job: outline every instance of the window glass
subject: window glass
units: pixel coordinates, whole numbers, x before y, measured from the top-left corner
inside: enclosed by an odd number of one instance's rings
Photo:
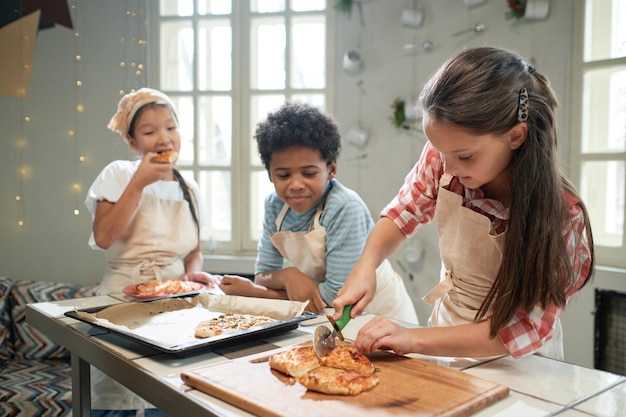
[[[199,99],[198,126],[199,131],[198,140],[198,154],[200,164],[206,164],[226,166],[231,165],[232,149],[232,105],[230,96],[217,96],[213,97],[202,97]]]
[[[163,16],[191,16],[193,13],[193,0],[160,0],[160,14]]]
[[[306,102],[324,109],[327,103],[327,73],[328,63],[326,15],[327,0],[161,0],[149,3],[159,21],[159,37],[154,55],[158,58],[158,87],[172,98],[179,113],[181,148],[178,166],[198,182],[206,227],[201,233],[203,251],[230,255],[255,254],[264,214],[264,198],[274,189],[260,160],[254,136],[258,123],[287,100]]]
[[[323,17],[318,16],[316,17],[309,17],[293,18],[292,22],[292,34],[293,40],[291,44],[291,76],[290,80],[292,88],[324,88],[325,84],[325,56],[326,52],[325,27]]]
[[[292,101],[304,103],[317,107],[324,111],[326,108],[324,95],[318,94],[294,94],[292,97]]]
[[[626,172],[626,163],[622,161],[589,161],[582,164],[582,176],[581,193],[590,215],[595,244],[610,247],[620,247],[624,245],[624,238],[623,234],[624,226],[624,195]]]
[[[251,0],[251,12],[263,13],[280,12],[285,10],[285,0]]]
[[[281,89],[285,88],[285,27],[283,18],[258,18],[253,20],[251,27],[251,64],[250,68],[251,80],[251,85],[253,89]]]
[[[291,0],[291,9],[295,11],[313,11],[324,10],[326,6],[326,0]]]
[[[179,125],[179,131],[181,139],[181,144],[179,156],[177,161],[177,165],[189,165],[193,163],[194,159],[194,107],[192,98],[189,96],[176,96],[170,95],[171,100],[176,108]]]
[[[160,38],[161,42],[160,55],[160,72],[161,76],[160,85],[162,90],[168,90],[191,91],[193,87],[194,32],[190,20],[181,20],[183,21],[162,22],[160,29]]]
[[[201,233],[202,240],[210,241],[214,244],[220,241],[225,241],[227,242],[232,240],[232,217],[231,174],[227,171],[200,171],[198,180],[200,191],[205,197],[205,212],[207,216],[207,224]]]
[[[590,70],[585,73],[583,83],[583,107],[582,148],[583,153],[620,152],[626,151],[626,66],[616,66],[602,69]]]
[[[252,172],[250,182],[252,185],[251,190],[252,194],[251,196],[252,216],[250,224],[250,234],[254,240],[258,240],[262,232],[264,212],[264,203],[267,196],[274,191],[273,185],[270,181],[266,170]]]
[[[231,0],[198,0],[198,13],[202,15],[209,15],[207,14],[216,15],[222,15],[231,13]]]
[[[626,56],[626,18],[626,0],[587,0],[586,4],[585,19],[585,51],[584,58],[586,62],[621,57]]]
[[[200,22],[199,26],[198,51],[198,88],[203,90],[229,91],[232,87],[232,64],[231,60],[232,52],[232,41],[230,20],[207,20]]]

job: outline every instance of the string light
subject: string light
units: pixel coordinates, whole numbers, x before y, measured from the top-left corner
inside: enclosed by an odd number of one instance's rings
[[[76,105],[73,118],[74,122],[74,128],[68,130],[68,137],[72,139],[76,158],[76,162],[74,174],[74,180],[71,186],[71,190],[73,197],[74,207],[72,211],[75,216],[80,215],[79,205],[81,200],[82,186],[80,180],[80,163],[84,161],[84,157],[81,152],[80,136],[78,133],[79,119],[80,115],[85,109],[83,104],[81,103],[83,82],[81,78],[81,65],[83,58],[81,52],[80,31],[76,29],[74,33],[75,61],[75,92],[74,97]],[[72,9],[74,13],[73,20],[75,28],[79,28],[80,28],[80,17],[76,11],[77,7],[73,4]]]
[[[146,60],[145,48],[148,42],[145,39],[147,31],[146,21],[142,14],[145,11],[140,7],[141,2],[136,1],[128,5],[128,10],[125,11],[125,31],[124,36],[120,37],[120,43],[123,48],[123,58],[119,64],[120,68],[124,71],[124,88],[120,89],[120,95],[124,95],[128,92],[132,92],[141,87],[145,87],[144,70],[144,64],[138,60]]]
[[[15,200],[17,205],[17,215],[18,219],[16,223],[20,227],[24,225],[25,211],[25,202],[23,197],[24,193],[24,181],[31,176],[32,171],[26,164],[25,166],[23,158],[24,150],[28,144],[25,134],[27,126],[31,121],[31,117],[26,114],[23,118],[23,122],[21,126],[20,136],[15,143],[15,147],[17,150],[17,171],[16,175],[17,181],[17,191],[15,196]],[[22,109],[22,115],[24,112],[23,107]]]
[[[72,58],[74,62],[74,99],[73,108],[68,116],[70,126],[66,129],[67,146],[73,147],[75,166],[69,189],[73,197],[73,206],[71,210],[74,216],[80,216],[84,197],[84,186],[81,178],[82,174],[81,164],[86,163],[90,157],[81,148],[81,118],[86,110],[86,105],[83,101],[83,90],[86,80],[82,79],[83,62],[88,61],[90,57],[84,54],[80,31],[81,27],[80,16],[78,5],[80,0],[74,0],[74,4],[70,4],[70,11],[74,28],[71,36],[74,42],[74,52]],[[125,32],[120,41],[123,58],[119,64],[120,69],[124,72],[124,85],[118,89],[120,96],[145,86],[147,51],[147,22],[143,8],[144,3],[139,0],[132,0],[127,2],[124,12],[125,24]],[[28,129],[34,115],[29,115],[24,108],[25,100],[20,100],[20,108],[19,115],[22,119],[19,135],[14,144],[16,157],[14,202],[16,210],[15,223],[19,228],[27,225],[26,212],[26,205],[29,196],[25,191],[25,185],[34,174],[34,168],[25,161],[25,153],[28,146]],[[27,77],[31,70],[30,65],[25,65],[21,77]],[[26,89],[21,96],[26,96]],[[21,85],[28,85],[22,81]]]

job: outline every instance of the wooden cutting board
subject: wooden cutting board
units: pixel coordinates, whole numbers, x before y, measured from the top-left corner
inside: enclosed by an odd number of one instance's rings
[[[286,349],[282,348],[268,352],[235,359],[225,363],[202,367],[182,372],[181,377],[186,384],[256,415],[267,417],[357,416],[361,417],[400,416],[443,416],[466,417],[507,396],[509,392],[508,387],[450,368],[416,359],[398,356],[388,352],[377,352],[368,356],[375,365],[380,379],[379,385],[356,396],[327,395],[310,391],[290,377],[271,369],[267,361],[270,355]]]

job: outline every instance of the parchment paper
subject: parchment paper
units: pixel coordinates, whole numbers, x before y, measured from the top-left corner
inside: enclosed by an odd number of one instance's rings
[[[80,311],[76,314],[85,320],[116,331],[137,336],[162,345],[173,346],[208,339],[199,339],[195,337],[195,327],[202,321],[217,317],[226,312],[267,316],[279,320],[283,320],[301,316],[307,303],[302,302],[222,295],[217,295],[204,292],[192,297],[160,299],[148,302],[134,302],[112,305],[94,313],[89,313]]]

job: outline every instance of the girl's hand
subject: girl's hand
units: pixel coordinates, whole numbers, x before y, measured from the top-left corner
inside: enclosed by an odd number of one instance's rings
[[[342,287],[338,292],[337,296],[333,302],[334,311],[333,318],[337,321],[341,316],[345,305],[353,305],[350,316],[354,318],[361,314],[365,308],[373,299],[376,289],[376,270],[373,268],[366,267],[357,262]]]
[[[386,350],[391,349],[397,354],[400,355],[416,351],[412,343],[414,332],[419,329],[409,329],[401,326],[383,317],[376,316],[360,329],[354,342],[353,346],[363,354],[368,354],[380,349]]]
[[[154,152],[147,152],[143,157],[139,167],[133,176],[136,183],[142,188],[166,177],[170,173],[172,172],[172,164],[166,163],[153,162],[152,159],[157,154]]]
[[[193,271],[185,275],[184,280],[192,281],[201,283],[205,285],[210,288],[217,288],[222,280],[222,277],[218,275],[213,275],[203,271]]]

